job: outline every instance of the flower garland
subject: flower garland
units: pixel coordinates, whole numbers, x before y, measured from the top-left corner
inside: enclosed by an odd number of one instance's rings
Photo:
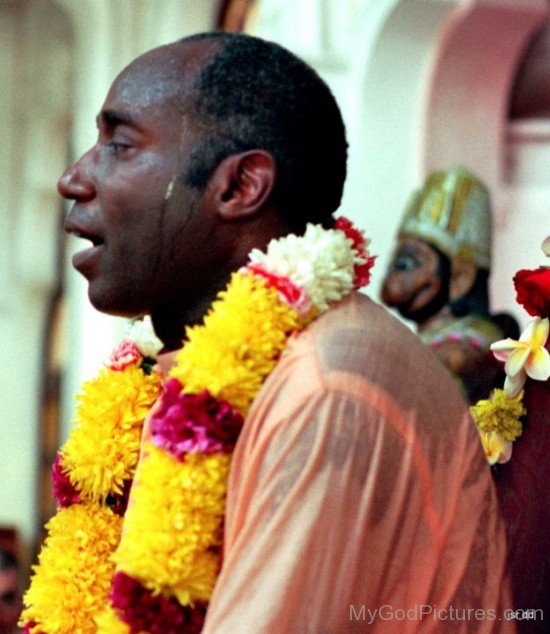
[[[490,347],[497,359],[505,363],[506,378],[502,390],[495,390],[490,399],[480,401],[470,408],[475,422],[479,430],[482,444],[489,464],[504,463],[511,459],[512,451],[512,443],[522,434],[523,428],[521,417],[527,413],[523,403],[523,387],[527,379],[546,381],[550,376],[550,354],[545,347],[548,340],[550,327],[550,267],[540,267],[534,270],[519,270],[513,279],[517,295],[517,300],[534,319],[530,322],[517,341],[510,338],[493,343]],[[550,256],[550,236],[543,243],[542,248],[545,255]]]
[[[143,420],[159,393],[159,378],[150,373],[152,352],[130,340],[124,340],[98,378],[85,386],[76,425],[54,466],[54,488],[60,509],[48,526],[49,532],[27,596],[23,618],[28,634],[91,632],[118,634],[200,632],[209,599],[220,568],[227,481],[233,449],[251,402],[276,364],[289,336],[355,289],[367,285],[375,258],[368,253],[369,242],[347,219],[338,218],[332,230],[309,224],[302,238],[292,235],[271,242],[265,253],[253,250],[246,266],[234,274],[226,290],[221,293],[200,325],[186,329],[185,346],[176,354],[176,363],[149,418],[141,460],[137,463]],[[132,479],[131,504],[125,504]]]
[[[22,615],[26,632],[45,633],[96,632],[94,618],[107,604],[115,566],[110,557],[120,541],[123,516],[139,455],[140,437],[144,418],[160,394],[160,378],[151,371],[154,353],[161,347],[135,330],[128,333],[135,341],[125,340],[96,378],[85,383],[79,396],[74,427],[67,442],[57,455],[52,471],[53,493],[58,505],[58,512],[47,525],[48,536],[39,558],[30,587],[25,596],[26,608]]]

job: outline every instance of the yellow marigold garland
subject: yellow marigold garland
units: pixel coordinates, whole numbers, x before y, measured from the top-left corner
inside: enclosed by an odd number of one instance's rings
[[[195,601],[209,601],[221,562],[215,548],[221,545],[220,541],[225,507],[226,485],[231,455],[188,454],[183,463],[151,446],[146,452],[137,474],[131,505],[126,515],[124,536],[115,557],[119,570],[137,580],[153,592],[176,597],[182,606],[193,606]],[[176,356],[176,363],[170,375],[179,380],[185,393],[196,392],[206,389],[213,395],[228,402],[244,416],[267,375],[271,372],[285,345],[289,334],[303,327],[307,319],[301,318],[295,310],[280,300],[276,289],[267,287],[266,281],[253,275],[237,273],[233,276],[227,289],[212,306],[202,325],[187,329],[187,343]]]
[[[221,546],[221,524],[225,510],[225,494],[231,456],[220,454],[189,454],[184,462],[179,462],[156,447],[150,445],[147,456],[138,469],[136,494],[126,514],[124,536],[114,558],[118,568],[139,581],[156,594],[175,595],[182,605],[191,605],[197,600],[207,601],[210,597],[220,565],[219,554],[212,548]]]
[[[121,494],[125,480],[132,479],[139,455],[141,432],[144,418],[159,394],[161,381],[156,374],[146,375],[138,365],[130,365],[123,371],[117,371],[107,368],[102,369],[98,376],[85,384],[79,398],[75,426],[61,452],[64,467],[72,483],[85,497],[100,503],[110,494]]]
[[[234,274],[228,288],[212,306],[211,310],[204,320],[204,325],[188,329],[186,333],[187,342],[176,357],[177,366],[170,372],[184,387],[184,392],[197,392],[206,388],[216,397],[229,402],[244,415],[265,378],[272,370],[291,332],[302,327],[299,316],[295,310],[281,302],[275,289],[266,287],[265,281],[252,275]]]
[[[67,506],[61,501],[62,507],[46,526],[47,536],[25,598],[25,607],[21,619],[30,634],[64,634],[96,632],[94,620],[106,607],[115,566],[111,558],[120,540],[122,518],[107,506],[108,496],[121,495],[125,483],[133,478],[138,459],[140,436],[144,418],[160,393],[160,378],[154,374],[148,375],[141,366],[141,359],[135,363],[130,363],[120,372],[104,367],[98,376],[83,385],[73,429],[66,444],[59,453],[61,470],[74,489]]]
[[[130,630],[128,625],[120,621],[114,609],[109,605],[95,618],[96,630],[97,634],[128,634]]]
[[[71,633],[92,634],[96,631],[94,619],[104,608],[108,600],[111,580],[116,567],[110,558],[119,541],[123,519],[107,508],[93,503],[85,503],[63,508],[48,522],[47,529],[49,534],[40,555],[38,565],[33,567],[34,574],[33,581],[24,598],[28,606],[21,615],[25,622],[37,624],[29,629],[32,634],[67,634]]]

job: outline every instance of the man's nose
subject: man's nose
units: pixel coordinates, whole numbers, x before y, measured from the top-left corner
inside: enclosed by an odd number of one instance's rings
[[[64,198],[81,202],[86,202],[94,198],[96,193],[95,187],[89,173],[89,151],[66,170],[61,176],[58,181],[58,191]]]

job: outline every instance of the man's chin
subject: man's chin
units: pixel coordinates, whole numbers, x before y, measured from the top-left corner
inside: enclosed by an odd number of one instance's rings
[[[130,318],[134,318],[147,313],[147,309],[141,304],[138,304],[130,298],[126,298],[121,294],[111,292],[109,293],[96,288],[90,283],[88,290],[88,297],[91,304],[98,311],[111,316]]]

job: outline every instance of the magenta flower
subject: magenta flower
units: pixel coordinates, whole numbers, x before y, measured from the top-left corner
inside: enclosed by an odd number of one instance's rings
[[[199,634],[202,629],[206,612],[206,607],[197,605],[193,608],[189,606],[181,606],[175,598],[168,599],[162,595],[155,596],[137,581],[124,573],[118,571],[113,580],[110,596],[111,603],[116,612],[119,619],[130,627],[130,634],[139,634],[144,631],[153,634]]]
[[[164,449],[178,460],[183,460],[186,453],[229,453],[233,450],[243,423],[243,416],[228,403],[216,398],[206,390],[198,394],[183,394],[180,382],[173,378],[166,382],[159,407],[151,419],[151,437],[153,444]]]
[[[52,494],[59,508],[64,508],[81,502],[81,497],[80,492],[76,489],[63,469],[61,453],[58,453],[53,464],[51,473],[52,483]]]

